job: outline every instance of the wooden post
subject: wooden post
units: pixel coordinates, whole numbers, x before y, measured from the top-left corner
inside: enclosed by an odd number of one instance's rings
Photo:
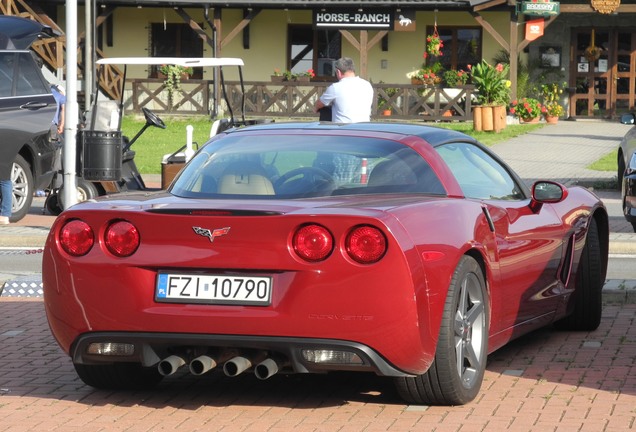
[[[492,131],[494,128],[494,106],[482,106],[482,126],[484,131]]]
[[[482,119],[482,106],[474,106],[473,109],[473,116],[474,130],[477,131],[481,131],[483,130]]]
[[[494,131],[498,133],[506,127],[506,109],[505,105],[500,105],[493,107],[494,114],[493,117],[493,127]]]

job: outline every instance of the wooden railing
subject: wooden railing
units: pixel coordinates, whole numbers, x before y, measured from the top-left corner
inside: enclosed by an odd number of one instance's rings
[[[383,108],[391,107],[391,119],[413,120],[418,119],[429,121],[452,120],[463,121],[472,120],[472,102],[474,95],[474,86],[467,86],[451,89],[434,86],[428,87],[403,84],[373,84],[375,95],[372,111],[372,118],[381,118],[381,113],[378,109],[378,100],[382,99],[386,101]],[[245,117],[281,117],[292,118],[296,117],[311,118],[318,117],[312,110],[315,102],[330,83],[272,82],[245,82]],[[181,87],[174,92],[171,101],[162,79],[132,79],[131,100],[126,106],[132,106],[133,111],[138,112],[145,106],[160,114],[196,114],[209,115],[212,110],[212,81],[191,79],[181,81]],[[241,110],[241,99],[242,93],[240,83],[236,81],[225,82],[228,96],[235,117],[240,118],[243,114]],[[227,110],[223,101],[222,109]]]

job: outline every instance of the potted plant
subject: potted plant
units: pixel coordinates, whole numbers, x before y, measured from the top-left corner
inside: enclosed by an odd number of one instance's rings
[[[280,69],[279,68],[275,68],[272,75],[271,76],[271,81],[274,82],[282,82],[283,80],[283,74],[282,74]]]
[[[522,121],[526,123],[534,123],[538,122],[542,112],[543,107],[539,100],[532,98],[524,98],[519,100],[514,100],[511,105],[510,112],[516,117]]]
[[[308,69],[308,70],[297,75],[297,81],[302,82],[308,82],[313,78],[315,77],[315,73],[313,69]]]
[[[164,85],[168,92],[170,97],[172,97],[173,91],[180,89],[181,79],[186,79],[193,73],[193,69],[190,67],[186,67],[178,65],[161,65],[158,72],[164,76]]]
[[[559,118],[564,112],[564,108],[557,102],[553,102],[542,107],[542,112],[547,123],[550,124],[556,124]]]
[[[471,75],[467,72],[462,70],[451,69],[443,72],[443,78],[445,83],[447,87],[457,87],[461,86],[466,85]]]
[[[443,79],[441,75],[441,72],[443,68],[440,62],[435,62],[432,66],[428,66],[424,65],[421,69],[415,70],[408,73],[406,75],[411,81],[411,85],[436,85],[441,83]]]
[[[379,90],[378,101],[378,112],[385,116],[390,116],[392,112],[392,106],[391,102],[394,98],[395,95],[399,92],[399,88],[381,88],[381,86]],[[380,82],[381,85],[384,82]]]
[[[287,71],[283,72],[283,80],[286,81],[295,81],[297,76],[298,75],[294,73],[289,70],[285,70]]]
[[[499,63],[494,66],[484,60],[473,66],[469,66],[472,82],[475,86],[477,99],[479,106],[475,107],[474,112],[474,127],[476,131],[485,130],[485,131],[494,130],[496,133],[505,128],[506,106],[510,99],[510,89],[511,83],[508,79],[509,65],[503,63]]]
[[[564,109],[560,104],[560,99],[564,89],[568,84],[564,82],[562,83],[553,82],[551,83],[541,85],[541,91],[543,99],[543,109],[542,111],[547,122],[552,124],[557,122],[559,117],[564,113]]]

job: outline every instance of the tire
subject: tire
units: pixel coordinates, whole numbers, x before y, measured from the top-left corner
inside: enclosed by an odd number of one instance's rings
[[[137,363],[112,363],[114,364],[96,365],[74,364],[76,372],[82,381],[89,386],[100,389],[129,390],[139,390],[152,388],[158,384],[163,378],[156,367],[143,367]]]
[[[403,399],[411,403],[434,405],[463,405],[473,400],[479,392],[485,371],[487,358],[489,311],[489,303],[484,276],[481,268],[475,259],[465,255],[460,261],[453,275],[446,300],[434,361],[426,373],[413,377],[404,377],[396,378],[397,391]]]
[[[574,297],[571,301],[575,302],[574,307],[571,315],[555,323],[556,327],[563,330],[586,331],[595,330],[600,324],[602,309],[602,290],[603,284],[601,250],[598,229],[595,219],[591,218],[585,245],[583,249],[576,275]]]
[[[99,193],[96,187],[93,183],[86,180],[82,178],[77,178],[78,201],[81,202],[98,197]]]
[[[618,155],[617,162],[617,187],[620,192],[622,190],[622,186],[625,169],[625,164],[624,157],[621,151],[620,150]]]
[[[11,222],[17,222],[24,218],[28,213],[32,204],[34,189],[34,182],[30,164],[20,155],[17,155],[13,165],[11,177],[13,184],[13,192],[12,213],[10,219]]]
[[[56,216],[60,214],[63,210],[60,204],[59,196],[59,192],[51,192],[47,198],[45,202],[45,207],[50,214]]]
[[[82,178],[77,177],[77,203],[83,202],[87,200],[95,198],[99,196],[99,192],[97,188],[93,183]],[[63,192],[64,189],[62,185],[57,193],[58,197],[56,205],[61,208],[59,209],[64,209]]]

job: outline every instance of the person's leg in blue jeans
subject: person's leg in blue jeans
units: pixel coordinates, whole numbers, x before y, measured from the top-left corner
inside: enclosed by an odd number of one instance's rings
[[[0,180],[0,224],[5,225],[9,223],[9,217],[11,216],[12,208],[12,202],[13,188],[12,181],[9,179],[5,180]]]

